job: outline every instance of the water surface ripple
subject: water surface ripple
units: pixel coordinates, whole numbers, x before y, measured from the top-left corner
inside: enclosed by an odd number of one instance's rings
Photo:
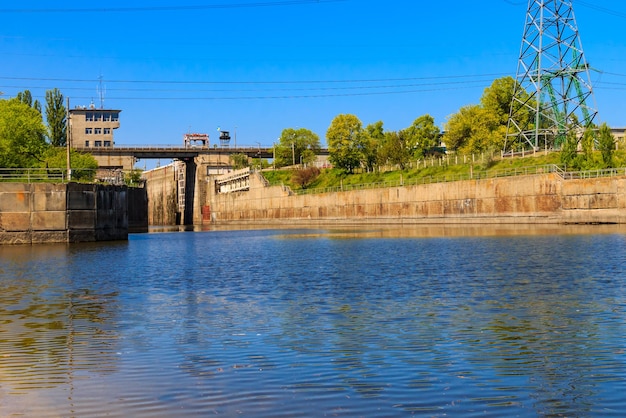
[[[128,242],[90,244],[0,247],[0,416],[77,417],[93,416],[140,417],[253,416],[257,417],[342,416],[388,417],[395,416],[621,416],[626,407],[626,237],[623,233],[432,237],[382,234],[364,230],[298,230],[216,231],[131,235]]]

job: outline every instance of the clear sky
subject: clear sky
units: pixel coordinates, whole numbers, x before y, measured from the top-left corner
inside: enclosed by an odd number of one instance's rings
[[[402,130],[423,114],[431,114],[439,126],[463,106],[477,103],[483,91],[496,77],[515,76],[528,1],[524,0],[448,1],[398,0],[227,0],[75,1],[23,0],[0,5],[0,89],[5,99],[28,88],[43,104],[46,89],[59,88],[72,107],[93,103],[99,107],[101,84],[105,108],[121,109],[121,126],[115,133],[116,144],[182,144],[183,133],[190,132],[210,133],[212,143],[217,143],[218,129],[229,130],[239,146],[271,146],[285,128],[307,128],[318,134],[324,147],[326,130],[335,116],[344,113],[355,114],[365,125],[382,119],[386,130]],[[600,121],[619,127],[626,126],[622,97],[626,88],[626,1],[574,0],[574,9],[587,61],[595,70],[592,75]]]

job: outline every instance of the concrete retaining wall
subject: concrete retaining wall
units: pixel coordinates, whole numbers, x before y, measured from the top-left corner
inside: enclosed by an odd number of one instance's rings
[[[62,242],[75,242],[117,240],[128,239],[129,223],[129,192],[127,186],[115,186],[71,183],[67,184],[40,184],[0,183],[0,244],[20,244]],[[136,191],[133,195],[137,202],[141,203],[141,193]],[[135,210],[142,210],[135,206]]]
[[[378,223],[565,223],[626,223],[626,178],[620,177],[576,180],[564,180],[555,174],[536,175],[455,182],[402,187],[306,195],[289,195],[288,191],[280,187],[264,187],[260,181],[251,181],[250,191],[224,194],[209,192],[210,223],[256,223],[302,221]]]
[[[177,182],[178,168],[174,165],[170,165],[146,172],[142,175],[146,181],[148,209],[148,225],[176,225],[180,217],[180,212],[178,206]]]

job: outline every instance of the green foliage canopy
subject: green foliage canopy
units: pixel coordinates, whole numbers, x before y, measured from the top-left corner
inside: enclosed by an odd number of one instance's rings
[[[382,121],[377,121],[377,122],[367,125],[365,129],[367,135],[365,140],[364,153],[364,163],[368,171],[373,171],[376,165],[380,163],[380,153],[385,140],[385,135]]]
[[[615,144],[616,142],[614,137],[609,126],[604,122],[600,127],[598,133],[598,148],[601,153],[602,159],[603,164],[605,168],[612,168],[614,165],[613,156],[616,146]]]
[[[48,127],[48,135],[51,145],[55,147],[61,147],[66,145],[66,109],[63,103],[64,97],[56,87],[55,89],[46,91],[46,108],[45,108]]]
[[[283,130],[279,139],[279,143],[275,148],[275,166],[282,167],[301,163],[306,164],[314,162],[317,154],[321,148],[319,136],[310,130],[305,128],[294,129],[288,128]]]
[[[229,159],[233,167],[233,169],[237,170],[245,168],[250,166],[249,160],[247,155],[243,153],[236,153],[238,154],[233,154],[229,156]]]
[[[412,158],[418,158],[423,157],[429,150],[440,145],[440,130],[435,124],[434,118],[430,114],[426,114],[415,119],[412,125],[405,130],[406,142],[409,149],[407,150]]]
[[[0,167],[21,168],[34,167],[38,165],[47,146],[45,139],[45,127],[40,113],[19,99],[15,98],[7,100],[0,100]]]
[[[512,113],[511,108],[514,90],[523,88],[512,77],[508,76],[495,80],[489,87],[485,89],[478,105],[469,105],[461,108],[458,113],[453,114],[448,118],[443,139],[449,149],[462,151],[467,153],[480,152],[492,149],[504,149],[507,126],[510,113],[514,114],[519,123],[526,128],[531,121],[530,111],[520,103],[515,102]]]
[[[326,136],[329,152],[329,159],[334,166],[344,170],[349,173],[353,172],[355,168],[360,167],[365,157],[364,152],[367,141],[367,135],[360,120],[354,115],[348,114],[340,114],[334,118],[327,131]]]
[[[72,180],[79,181],[93,181],[98,167],[98,163],[92,155],[78,152],[72,149],[70,152],[70,163],[72,171]],[[67,166],[67,149],[64,147],[50,147],[43,154],[41,166],[50,169],[57,169],[65,170]]]

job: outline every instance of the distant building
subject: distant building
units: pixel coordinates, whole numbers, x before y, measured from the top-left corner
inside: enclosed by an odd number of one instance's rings
[[[114,147],[114,140],[113,131],[120,127],[119,116],[121,110],[105,109],[97,109],[92,105],[88,107],[79,107],[69,110],[69,134],[70,146],[73,148],[96,148],[103,147],[110,148]]]

